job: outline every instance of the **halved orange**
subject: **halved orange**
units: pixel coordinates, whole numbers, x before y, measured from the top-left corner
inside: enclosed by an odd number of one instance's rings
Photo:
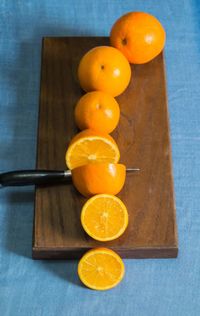
[[[107,290],[112,288],[119,284],[123,278],[125,273],[125,269],[124,264],[122,260],[118,254],[111,250],[106,248],[97,248],[89,251],[83,255],[79,262],[78,267],[78,274],[82,282],[88,287],[92,289],[99,290]]]
[[[117,145],[113,138],[109,134],[96,132],[90,129],[86,129],[75,136],[70,143],[68,149],[66,153],[66,163],[69,169],[73,169],[80,166],[90,163],[94,163],[99,162],[103,163],[106,162],[113,163],[117,163],[120,157],[120,153]]]
[[[113,195],[107,194],[98,194],[89,199],[84,205],[82,209],[81,216],[81,222],[84,229],[90,237],[100,241],[108,241],[113,240],[117,238],[123,234],[127,227],[128,223],[128,213],[126,207],[122,201],[117,197]]]
[[[126,170],[125,165],[121,164],[105,163],[91,163],[72,169],[72,180],[74,185],[79,192],[83,195],[87,197],[94,195],[103,193],[116,195],[120,192],[125,182],[126,174]]]

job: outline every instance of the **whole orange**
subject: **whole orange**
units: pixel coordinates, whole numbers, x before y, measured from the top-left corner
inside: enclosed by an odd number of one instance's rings
[[[88,197],[93,196],[91,195],[99,194],[103,193],[116,195],[120,192],[125,182],[126,173],[126,169],[123,164],[103,163],[90,163],[92,164],[87,164],[76,168],[72,170],[72,177],[73,183],[76,188],[83,196]]]
[[[99,132],[111,133],[116,127],[119,121],[120,109],[118,104],[114,97],[104,92],[100,91],[92,91],[94,92],[89,92],[82,96],[78,102],[75,108],[75,120],[77,125],[81,130],[90,128]]]
[[[130,63],[141,64],[148,62],[157,56],[164,48],[166,35],[163,27],[159,21],[153,16],[147,13],[141,12],[131,12],[126,14],[117,20],[111,29],[110,38],[111,45],[115,47],[121,51],[126,57]]]
[[[105,46],[99,46],[92,49],[85,54],[82,58],[79,65],[78,70],[78,76],[82,89],[87,92],[96,90],[105,92],[113,96],[117,96],[121,94],[127,87],[130,81],[131,75],[131,69],[129,64],[127,60],[124,56],[120,51],[113,47]]]

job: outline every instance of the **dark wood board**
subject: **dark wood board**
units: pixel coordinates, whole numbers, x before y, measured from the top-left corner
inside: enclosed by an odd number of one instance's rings
[[[162,53],[152,61],[143,65],[132,65],[132,79],[127,90],[117,98],[121,109],[120,123],[112,135],[118,144],[121,152],[121,162],[128,167],[138,167],[142,170],[136,174],[128,174],[124,188],[119,195],[127,206],[129,213],[129,225],[125,233],[116,240],[104,243],[93,240],[83,231],[80,221],[81,208],[86,199],[82,197],[75,189],[72,184],[36,188],[33,240],[33,258],[37,259],[44,258],[49,259],[78,258],[90,248],[102,246],[111,248],[119,253],[123,258],[161,258],[176,257],[178,251],[171,154],[165,75],[164,59]],[[77,131],[74,121],[73,113],[75,104],[82,94],[77,78],[77,67],[81,57],[92,47],[109,44],[108,38],[102,37],[68,37],[64,38],[43,38],[40,104],[38,134],[37,157],[37,169],[66,169],[65,160],[65,154],[69,141]]]

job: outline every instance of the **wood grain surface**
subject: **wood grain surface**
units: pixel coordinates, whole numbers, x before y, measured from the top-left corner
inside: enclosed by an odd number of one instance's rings
[[[165,76],[163,53],[145,65],[132,65],[132,77],[129,87],[122,95],[117,98],[121,109],[120,123],[113,135],[119,146],[121,153],[121,162],[128,167],[138,167],[142,170],[136,174],[127,175],[126,183],[119,196],[127,206],[129,214],[129,225],[124,235],[116,240],[102,243],[91,239],[84,231],[81,226],[80,219],[81,208],[86,199],[81,196],[75,189],[72,184],[36,188],[33,242],[33,258],[59,259],[66,258],[78,258],[87,250],[93,247],[103,246],[111,248],[116,251],[124,258],[159,258],[176,257],[178,252],[171,155]],[[66,169],[65,160],[65,154],[69,141],[77,131],[73,115],[75,104],[83,93],[77,79],[77,67],[81,57],[92,47],[109,44],[108,38],[102,37],[68,37],[64,38],[43,38],[40,103],[37,154],[37,169]]]

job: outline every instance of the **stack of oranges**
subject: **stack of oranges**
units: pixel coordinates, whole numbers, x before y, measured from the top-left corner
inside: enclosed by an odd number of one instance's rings
[[[120,237],[126,229],[128,224],[128,214],[125,204],[116,196],[121,190],[125,182],[126,174],[126,167],[119,163],[120,155],[119,148],[110,133],[117,127],[120,116],[120,108],[115,98],[126,90],[131,78],[131,68],[129,63],[141,64],[149,61],[158,55],[164,47],[165,41],[165,32],[159,21],[154,17],[146,13],[138,12],[131,12],[118,19],[112,28],[110,36],[111,46],[102,46],[94,47],[83,56],[78,66],[78,76],[81,87],[86,93],[80,99],[76,105],[74,114],[76,124],[81,131],[71,141],[66,153],[66,164],[72,172],[73,184],[82,195],[88,198],[82,209],[81,216],[82,227],[89,236],[99,241],[109,241]],[[86,253],[79,262],[78,269],[79,276],[83,283],[92,289],[104,290],[116,286],[124,276],[124,264],[118,254],[106,248],[96,248]]]

